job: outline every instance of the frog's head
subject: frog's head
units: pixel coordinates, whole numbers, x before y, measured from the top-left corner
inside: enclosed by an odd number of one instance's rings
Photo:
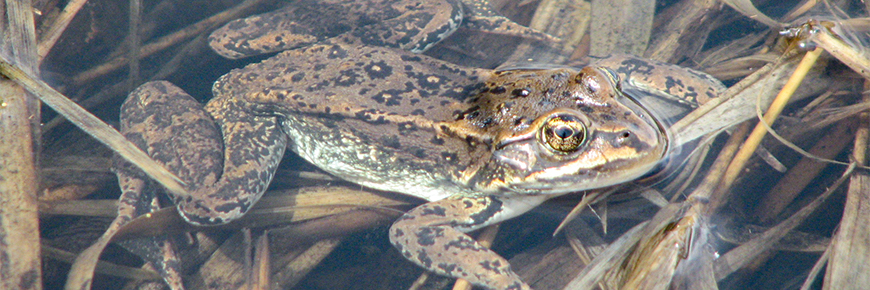
[[[520,130],[502,131],[493,146],[493,153],[489,169],[489,184],[483,187],[493,190],[505,190],[533,194],[560,194],[609,186],[637,179],[655,169],[663,160],[668,150],[668,138],[665,130],[650,113],[634,100],[621,92],[617,77],[606,69],[586,67],[570,78],[564,88],[570,94],[552,94],[566,96],[573,100],[572,105],[550,109],[534,117],[532,122]]]

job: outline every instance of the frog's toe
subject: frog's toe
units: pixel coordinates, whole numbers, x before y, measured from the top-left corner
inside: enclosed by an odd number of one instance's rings
[[[235,220],[243,216],[251,206],[251,203],[243,200],[231,201],[222,201],[222,204],[213,204],[220,199],[203,199],[201,200],[188,200],[178,202],[178,211],[184,220],[191,224],[199,226],[212,226],[225,224]]]

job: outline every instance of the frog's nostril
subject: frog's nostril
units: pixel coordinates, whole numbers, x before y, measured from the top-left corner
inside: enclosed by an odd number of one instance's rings
[[[615,143],[613,143],[615,147],[626,146],[630,146],[632,139],[633,136],[631,132],[627,131],[623,131],[623,132],[618,133],[614,142]]]

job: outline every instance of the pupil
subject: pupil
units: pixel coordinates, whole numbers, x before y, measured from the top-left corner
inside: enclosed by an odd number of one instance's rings
[[[561,138],[567,138],[573,135],[575,133],[574,132],[571,128],[567,127],[559,127],[554,130],[555,135]]]

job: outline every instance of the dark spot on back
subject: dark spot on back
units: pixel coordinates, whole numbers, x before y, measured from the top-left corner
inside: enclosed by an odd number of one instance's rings
[[[402,55],[400,56],[401,60],[408,62],[418,62],[422,60],[422,58],[418,56]]]
[[[335,45],[331,47],[329,54],[327,58],[332,59],[343,59],[347,58],[348,52],[339,46]]]
[[[441,157],[446,161],[451,162],[449,163],[454,163],[458,162],[457,153],[447,152],[446,151],[441,153]]]
[[[401,122],[397,124],[399,133],[402,135],[406,135],[410,133],[418,130],[418,129],[417,125],[413,122]]]
[[[388,135],[386,136],[381,137],[379,141],[386,146],[392,148],[396,149],[400,149],[401,148],[401,144],[397,135]]]
[[[368,74],[371,79],[384,79],[392,74],[392,67],[387,64],[386,62],[382,61],[374,62],[367,64],[364,69]]]
[[[516,89],[512,90],[511,95],[515,98],[522,97],[526,97],[530,95],[530,90],[526,88],[522,88],[524,89]]]

